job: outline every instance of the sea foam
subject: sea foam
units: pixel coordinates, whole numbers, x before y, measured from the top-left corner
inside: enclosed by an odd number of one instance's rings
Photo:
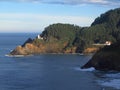
[[[102,86],[111,87],[118,89],[120,89],[120,79],[112,79],[114,80],[104,81],[99,82]]]
[[[99,85],[105,86],[106,87],[110,87],[120,90],[120,73],[116,73],[112,74],[105,74],[104,76],[104,80],[99,80],[97,81]]]
[[[75,70],[88,72],[91,72],[95,70],[95,68],[93,67],[86,69],[81,69],[80,67],[78,68],[79,67],[75,68]]]
[[[30,56],[34,56],[32,55],[10,55],[6,54],[5,56],[10,57],[21,57]]]

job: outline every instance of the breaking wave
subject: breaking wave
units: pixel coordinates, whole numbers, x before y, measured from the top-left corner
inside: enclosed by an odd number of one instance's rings
[[[91,72],[95,70],[95,68],[93,67],[86,69],[81,69],[80,67],[76,67],[78,68],[75,68],[75,70],[88,72]]]
[[[106,87],[110,87],[120,90],[120,73],[109,73],[111,74],[106,74],[102,77],[105,79],[97,80],[98,84]]]

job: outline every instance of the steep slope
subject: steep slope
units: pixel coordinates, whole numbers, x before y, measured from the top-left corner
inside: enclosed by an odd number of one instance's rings
[[[115,43],[110,46],[107,46],[103,48],[94,55],[90,61],[87,61],[89,62],[82,67],[82,68],[86,68],[95,67],[95,69],[100,70],[106,71],[113,70],[120,71],[120,41],[119,41]]]
[[[100,17],[96,18],[94,22],[93,22],[91,26],[101,25],[105,27],[104,28],[106,32],[107,33],[112,36],[117,40],[119,40],[120,38],[120,8],[116,8],[118,9],[111,10],[105,13],[106,14],[101,14]]]
[[[13,50],[10,54],[11,55],[26,55],[33,54],[48,53],[76,53],[76,51],[77,47],[72,44],[75,38],[77,33],[78,33],[81,28],[78,26],[68,24],[64,24],[56,23],[58,24],[53,24],[45,28],[45,29],[39,36],[34,39],[33,40],[29,39],[21,46],[15,47],[17,48]]]
[[[109,71],[109,70],[113,70],[120,71],[120,8],[113,10],[111,10],[109,11],[104,14],[103,14],[95,20],[92,24],[92,26],[101,25],[103,25],[105,29],[106,33],[107,33],[113,37],[113,38],[117,41],[110,46],[107,46],[98,51],[92,58],[91,60],[82,67],[80,68],[88,68],[93,67],[98,70]]]

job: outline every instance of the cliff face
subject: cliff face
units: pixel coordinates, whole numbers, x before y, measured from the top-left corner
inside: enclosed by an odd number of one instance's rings
[[[87,61],[89,62],[85,64],[82,68],[88,68],[93,67],[98,70],[109,71],[109,70],[113,70],[120,71],[120,41],[119,41],[115,43],[110,46],[107,46],[102,49],[95,54],[90,61]]]
[[[17,46],[11,53],[10,51],[10,55],[24,55],[37,54],[52,53],[76,53],[76,49],[78,49],[76,47],[72,47],[66,48],[68,44],[67,42],[63,43],[58,42],[60,41],[53,42],[49,42],[47,43],[44,41],[39,42],[39,45],[37,42],[37,45],[34,41],[34,40],[30,43],[25,43],[24,46]]]
[[[83,52],[84,54],[95,53],[96,52],[101,48],[97,47],[88,47],[90,48],[86,48]]]
[[[12,55],[29,55],[35,53],[33,54],[41,52],[41,50],[38,50],[40,49],[32,44],[28,43],[23,47],[22,46],[18,46],[9,54]]]
[[[106,46],[98,51],[92,58],[91,60],[82,67],[80,68],[88,68],[93,67],[98,70],[109,71],[109,70],[113,70],[120,71],[120,8],[113,10],[111,10],[109,11],[104,14],[103,14],[99,17],[95,19],[96,20],[92,23],[92,27],[94,26],[101,25],[101,27],[103,27],[102,31],[106,31],[101,33],[110,33],[108,34],[112,36],[112,38],[110,39],[114,41],[115,39],[115,43],[110,46]],[[110,36],[109,39],[108,37],[107,37],[109,41]]]

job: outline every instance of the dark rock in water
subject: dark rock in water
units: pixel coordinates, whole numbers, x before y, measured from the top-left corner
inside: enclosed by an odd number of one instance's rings
[[[112,46],[107,46],[102,49],[95,54],[89,62],[88,60],[88,64],[87,62],[84,66],[81,67],[82,69],[87,68],[93,67],[98,70],[107,71],[113,70],[118,71],[120,71],[120,41],[118,41],[118,42],[111,45]]]

